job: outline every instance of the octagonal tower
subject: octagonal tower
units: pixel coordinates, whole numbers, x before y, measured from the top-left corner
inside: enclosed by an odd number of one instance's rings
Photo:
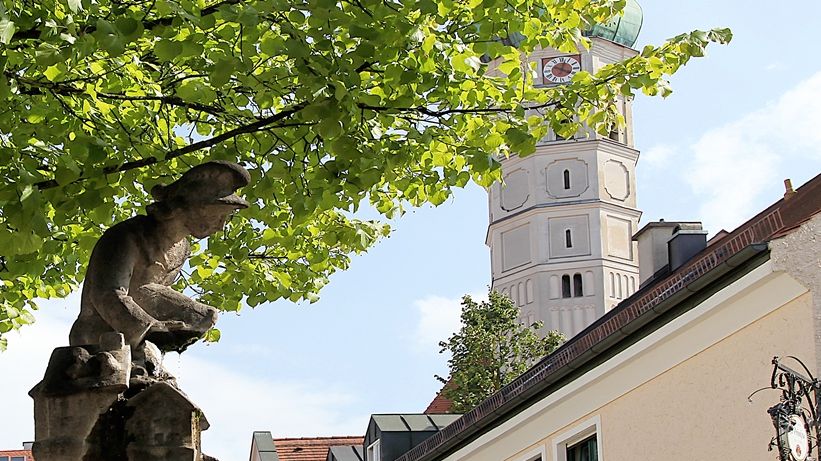
[[[544,323],[543,333],[556,328],[570,338],[638,289],[639,280],[637,248],[632,240],[641,214],[636,207],[635,169],[639,153],[634,147],[631,101],[623,98],[617,105],[626,121],[626,126],[612,131],[608,136],[602,136],[589,129],[580,130],[574,137],[563,139],[550,132],[539,144],[535,153],[524,158],[512,157],[502,161],[504,185],[496,184],[489,189],[489,224],[486,241],[491,250],[492,288],[510,296],[520,309],[521,320],[528,323],[539,320]],[[569,54],[551,49],[538,50],[526,58],[538,68],[542,85],[564,84],[580,69],[593,73],[605,65],[627,59],[638,53],[633,49],[642,21],[641,8],[631,0],[622,16],[605,25],[594,27],[586,33],[592,43],[591,49]]]

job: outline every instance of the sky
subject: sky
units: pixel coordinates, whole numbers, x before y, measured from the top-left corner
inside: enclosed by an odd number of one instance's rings
[[[366,254],[354,257],[350,270],[334,275],[316,304],[275,303],[220,317],[221,341],[212,345],[196,344],[181,356],[168,354],[164,363],[175,374],[182,389],[202,408],[212,427],[202,435],[204,451],[224,461],[248,459],[252,432],[264,429],[277,437],[363,435],[371,413],[422,412],[440,387],[433,374],[446,374],[446,358],[438,353],[438,343],[458,328],[459,298],[466,293],[482,296],[490,282],[489,252],[484,243],[488,215],[485,191],[472,185],[438,208],[419,208],[393,223],[396,231]],[[736,37],[729,46],[711,46],[707,57],[694,60],[672,79],[674,94],[667,99],[639,97],[633,106],[635,139],[641,152],[637,173],[639,207],[643,212],[642,223],[663,218],[670,220],[701,220],[711,233],[735,227],[782,196],[786,177],[797,187],[821,172],[821,63],[814,45],[821,2],[809,0],[776,3],[760,0],[640,0],[645,17],[637,49],[694,28],[731,27]],[[0,354],[0,449],[13,449],[33,438],[32,402],[26,393],[41,378],[53,347],[67,345],[69,328],[79,309],[78,293],[64,300],[44,302],[36,324],[9,336],[9,351]]]

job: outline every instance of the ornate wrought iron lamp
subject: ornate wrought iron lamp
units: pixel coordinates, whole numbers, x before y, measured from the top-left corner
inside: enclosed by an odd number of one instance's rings
[[[818,419],[819,411],[819,403],[818,396],[821,383],[797,357],[786,356],[800,364],[805,373],[797,371],[783,364],[780,357],[773,357],[773,369],[770,388],[781,391],[780,402],[768,409],[777,434],[770,443],[770,449],[777,448],[780,461],[812,461],[811,455],[815,451],[815,461],[821,460],[821,423]]]

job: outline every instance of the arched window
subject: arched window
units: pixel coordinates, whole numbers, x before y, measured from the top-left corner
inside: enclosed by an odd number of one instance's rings
[[[616,284],[615,280],[615,276],[613,272],[609,272],[610,288],[610,297],[615,298],[616,294],[615,284]]]
[[[568,275],[563,275],[562,278],[562,298],[570,298],[571,296],[571,287],[570,276]]]
[[[572,248],[573,246],[572,238],[572,234],[570,229],[565,230],[565,240],[566,248]]]
[[[566,168],[563,172],[563,182],[564,188],[565,190],[569,190],[571,188],[570,171]]]
[[[583,290],[583,284],[582,277],[580,273],[576,273],[573,277],[574,293],[574,297],[581,297],[584,295]]]

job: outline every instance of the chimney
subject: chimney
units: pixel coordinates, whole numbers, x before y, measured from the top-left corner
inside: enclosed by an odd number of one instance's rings
[[[26,450],[31,451],[33,446],[34,442],[30,441],[28,442],[23,442],[23,449]]]
[[[792,186],[791,179],[790,180],[789,178],[784,180],[785,191],[784,196],[784,200],[788,200],[793,197],[796,193]]]
[[[660,273],[668,273],[678,267],[691,257],[706,247],[706,231],[702,230],[701,222],[677,221],[666,222],[663,218],[658,221],[648,223],[634,235],[633,240],[637,242],[639,257],[639,273],[640,283],[642,287]]]
[[[670,271],[674,271],[706,247],[707,239],[707,231],[703,230],[700,222],[692,222],[688,223],[680,223],[674,228],[673,235],[668,242],[668,253],[669,257]]]
[[[668,263],[668,257],[667,243],[673,234],[674,229],[678,226],[679,222],[665,222],[663,218],[658,221],[648,223],[634,235],[633,240],[638,242],[639,264],[639,272],[640,286],[644,286],[645,282],[651,280],[655,274],[664,268]]]

